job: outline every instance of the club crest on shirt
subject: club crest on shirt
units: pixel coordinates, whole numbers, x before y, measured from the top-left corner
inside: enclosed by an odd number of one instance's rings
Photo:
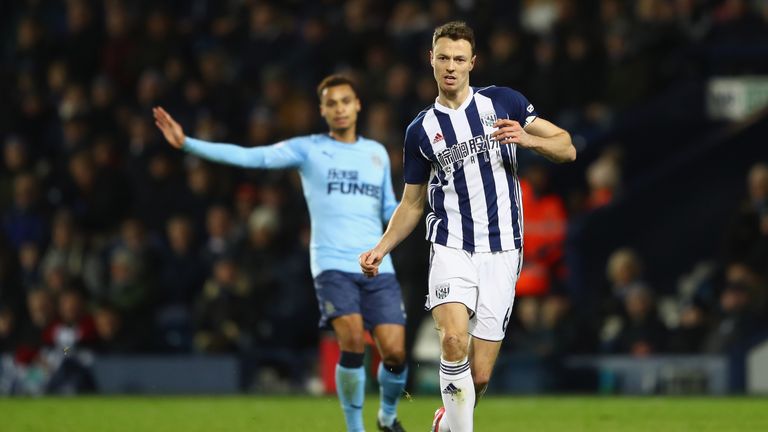
[[[325,301],[324,304],[324,310],[327,315],[329,315],[333,314],[336,310],[336,309],[332,302],[328,301]]]
[[[481,122],[484,126],[489,127],[493,127],[493,126],[497,120],[497,117],[495,112],[491,111],[489,112],[485,112],[481,114],[480,115]]]
[[[450,284],[448,283],[443,283],[435,286],[435,294],[437,298],[441,300],[446,298],[448,295],[450,291]]]

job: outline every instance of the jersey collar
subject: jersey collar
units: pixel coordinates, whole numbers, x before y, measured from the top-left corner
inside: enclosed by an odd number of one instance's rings
[[[437,110],[448,114],[452,112],[457,112],[465,110],[472,100],[474,95],[474,90],[472,86],[470,86],[468,95],[459,107],[455,109],[452,109],[443,105],[439,103],[439,97],[435,98],[435,103],[434,105]]]

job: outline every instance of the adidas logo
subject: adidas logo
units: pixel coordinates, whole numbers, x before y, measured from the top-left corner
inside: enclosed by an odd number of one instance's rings
[[[434,144],[444,139],[442,134],[439,132],[438,132],[433,139],[433,141],[432,143]]]
[[[454,396],[460,393],[461,389],[457,388],[453,383],[449,383],[442,391],[443,394],[451,395]]]

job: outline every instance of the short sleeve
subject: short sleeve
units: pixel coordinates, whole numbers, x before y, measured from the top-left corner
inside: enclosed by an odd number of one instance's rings
[[[428,181],[431,171],[431,162],[424,155],[420,149],[420,143],[426,139],[426,135],[418,122],[414,122],[407,128],[404,145],[404,181],[408,184],[422,184]]]
[[[521,93],[512,89],[506,89],[506,91],[508,108],[511,118],[519,122],[524,127],[531,123],[534,119],[538,117],[538,114],[533,104]]]

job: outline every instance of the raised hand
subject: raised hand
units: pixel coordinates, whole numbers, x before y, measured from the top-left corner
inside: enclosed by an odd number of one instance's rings
[[[181,149],[184,143],[185,137],[182,127],[161,107],[153,107],[153,113],[155,121],[155,125],[159,128],[170,145],[177,149]]]

